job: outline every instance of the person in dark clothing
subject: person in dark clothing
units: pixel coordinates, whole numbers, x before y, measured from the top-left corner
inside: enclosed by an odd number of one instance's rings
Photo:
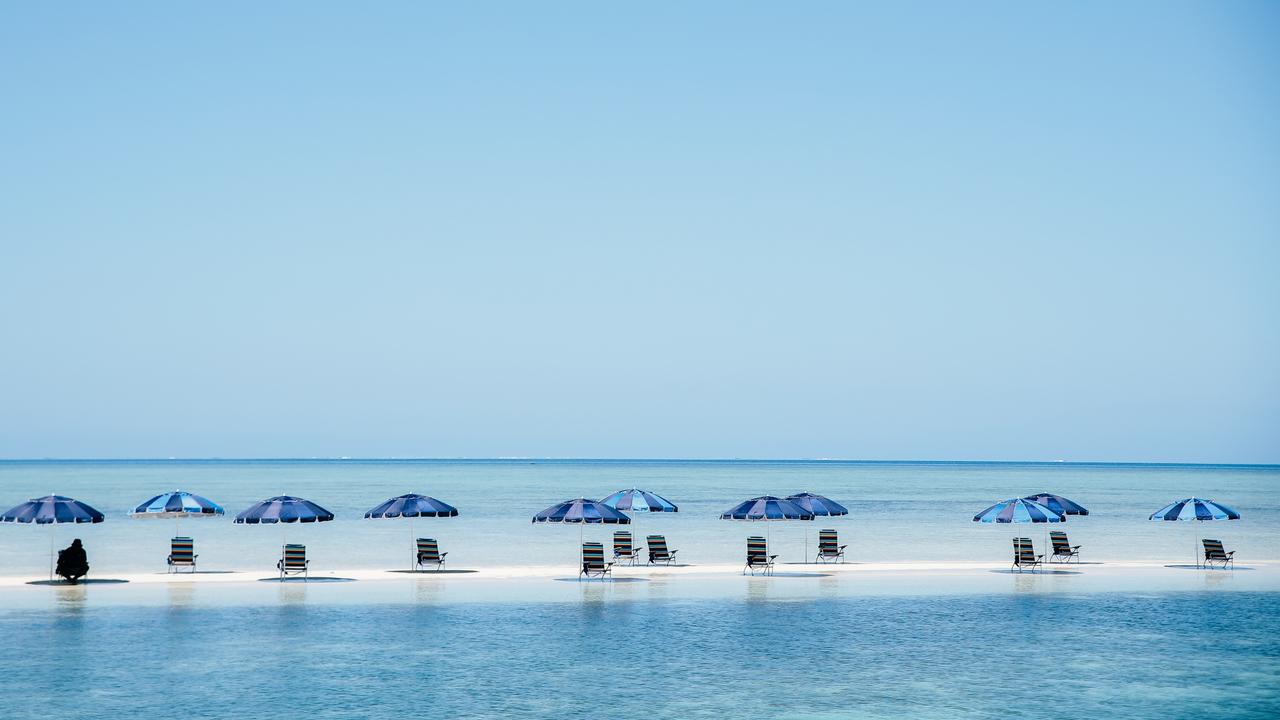
[[[56,573],[72,584],[76,583],[79,578],[87,574],[89,567],[87,560],[87,555],[79,539],[75,539],[69,547],[59,551],[56,569]]]

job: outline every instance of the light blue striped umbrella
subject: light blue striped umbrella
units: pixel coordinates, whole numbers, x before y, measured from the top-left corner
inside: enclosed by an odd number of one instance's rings
[[[972,521],[984,523],[1050,523],[1065,522],[1065,515],[1056,512],[1044,505],[1021,498],[1013,498],[995,504],[975,515]]]
[[[129,515],[136,518],[171,519],[183,519],[189,517],[210,517],[226,515],[224,508],[202,496],[182,490],[177,490],[155,496],[137,506]]]
[[[1193,552],[1194,563],[1199,567],[1201,556],[1199,522],[1222,520],[1237,520],[1241,518],[1240,513],[1231,508],[1211,500],[1190,497],[1172,503],[1155,512],[1148,519],[1152,521],[1195,521],[1196,537]]]
[[[599,502],[617,510],[633,512],[678,512],[678,507],[666,499],[654,493],[636,488],[617,491]]]

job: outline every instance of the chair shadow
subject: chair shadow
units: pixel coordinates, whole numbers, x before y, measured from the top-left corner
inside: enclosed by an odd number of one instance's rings
[[[1232,566],[1226,567],[1216,566],[1212,567],[1183,564],[1169,564],[1162,566],[1166,568],[1196,570],[1225,571],[1239,570],[1246,571],[1256,570],[1255,568],[1247,566]]]
[[[398,570],[388,570],[385,572],[394,573],[427,576],[455,574],[471,574],[479,571],[472,569],[457,569],[435,570],[406,570],[400,569]]]
[[[612,577],[603,579],[597,578],[585,579],[587,578],[574,578],[566,577],[564,578],[553,578],[554,581],[561,582],[573,582],[630,583],[649,582],[648,578],[622,577]]]
[[[326,576],[322,577],[310,578],[294,577],[279,578],[277,577],[259,578],[258,582],[295,583],[307,584],[328,583],[334,583],[357,582],[356,578],[335,577]]]
[[[87,579],[89,578],[82,578],[75,583],[71,583],[65,580],[45,580],[29,581],[25,584],[40,586],[69,587],[75,587],[87,585],[110,585],[127,583],[130,581],[123,579],[101,578]]]

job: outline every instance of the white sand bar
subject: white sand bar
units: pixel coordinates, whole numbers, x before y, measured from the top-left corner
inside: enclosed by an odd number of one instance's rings
[[[279,583],[271,571],[205,572],[193,574],[140,573],[91,578],[96,582],[75,586],[42,584],[47,578],[0,576],[0,604],[8,608],[37,608],[64,605],[255,605],[285,603],[341,604],[612,601],[695,600],[793,601],[878,596],[926,596],[988,594],[1045,594],[1066,596],[1106,592],[1153,593],[1216,591],[1280,592],[1280,560],[1245,564],[1234,570],[1196,569],[1189,564],[1125,563],[1055,565],[1039,572],[1011,573],[1008,563],[861,563],[818,565],[778,565],[774,576],[743,576],[739,565],[616,568],[613,580],[579,581],[573,567],[511,566],[458,569],[443,573],[356,569],[313,572],[309,581],[294,579]]]

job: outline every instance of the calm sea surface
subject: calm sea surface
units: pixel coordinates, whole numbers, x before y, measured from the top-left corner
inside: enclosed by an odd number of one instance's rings
[[[1010,527],[971,523],[972,514],[999,500],[1047,490],[1073,499],[1092,510],[1088,517],[1070,520],[1064,528],[1089,560],[1190,560],[1198,523],[1147,522],[1149,514],[1173,500],[1195,494],[1229,504],[1244,514],[1241,521],[1211,523],[1204,531],[1220,538],[1244,560],[1280,559],[1280,467],[1033,464],[778,462],[478,461],[314,461],[227,462],[150,461],[144,462],[0,462],[0,504],[7,508],[34,496],[57,493],[81,499],[107,514],[109,521],[91,526],[44,527],[0,525],[0,575],[46,573],[50,539],[64,546],[73,536],[84,539],[95,574],[163,569],[174,522],[128,519],[128,510],[159,492],[180,488],[204,495],[226,507],[227,518],[184,521],[181,532],[195,535],[202,568],[273,569],[282,537],[306,544],[314,569],[399,567],[408,562],[412,534],[436,536],[454,567],[519,564],[576,566],[578,528],[530,524],[531,515],[557,502],[580,496],[595,498],[632,486],[655,491],[681,506],[679,514],[637,516],[634,533],[662,532],[687,563],[740,563],[746,535],[767,531],[782,562],[802,560],[807,529],[810,543],[821,526],[839,529],[855,560],[1004,560],[1009,553]],[[762,494],[784,495],[802,491],[824,494],[849,506],[852,516],[806,523],[770,523],[768,528],[716,519],[735,502]],[[333,522],[290,527],[234,525],[230,517],[258,500],[281,493],[311,498],[338,515]],[[426,493],[459,507],[460,517],[416,521],[362,519],[364,512],[389,497],[407,492]],[[614,527],[585,529],[586,537],[605,540]],[[1042,543],[1044,525],[1027,532]]]
[[[782,598],[769,596],[776,578],[752,580],[747,591],[711,599],[636,599],[597,583],[572,598],[457,602],[418,588],[396,601],[340,601],[319,587],[250,585],[253,593],[226,586],[206,594],[181,584],[134,597],[99,584],[86,591],[19,586],[0,593],[0,688],[5,718],[175,717],[458,718],[1074,718],[1270,718],[1280,716],[1280,592],[1010,593],[1003,579],[992,594]],[[530,525],[531,514],[559,500],[637,486],[659,492],[682,506],[678,515],[639,518],[638,532],[661,531],[691,563],[739,562],[743,538],[760,527],[721,521],[715,516],[734,502],[762,493],[820,492],[848,504],[854,516],[811,525],[836,527],[853,544],[855,560],[1005,560],[1010,530],[970,523],[971,514],[999,499],[1045,490],[1072,497],[1093,511],[1065,527],[1091,559],[1189,559],[1193,528],[1144,520],[1154,509],[1185,495],[1207,496],[1237,507],[1245,519],[1209,525],[1244,561],[1280,558],[1280,469],[1269,467],[754,462],[0,462],[0,506],[52,492],[78,497],[108,514],[107,523],[74,527],[0,526],[0,575],[42,575],[50,542],[84,538],[97,578],[128,571],[162,571],[172,522],[127,520],[129,508],[163,489],[186,488],[223,503],[231,514],[266,496],[287,492],[313,499],[339,515],[334,522],[288,529],[288,540],[306,542],[315,568],[378,568],[403,564],[411,534],[406,521],[363,521],[360,514],[388,496],[415,490],[458,505],[460,518],[418,522],[415,531],[439,537],[455,567],[522,564],[574,566],[577,528]],[[235,526],[228,519],[188,522],[205,568],[271,570],[279,548],[280,528]],[[804,527],[775,523],[769,531],[784,560],[801,559]],[[240,599],[229,604],[201,599],[229,594]]]

